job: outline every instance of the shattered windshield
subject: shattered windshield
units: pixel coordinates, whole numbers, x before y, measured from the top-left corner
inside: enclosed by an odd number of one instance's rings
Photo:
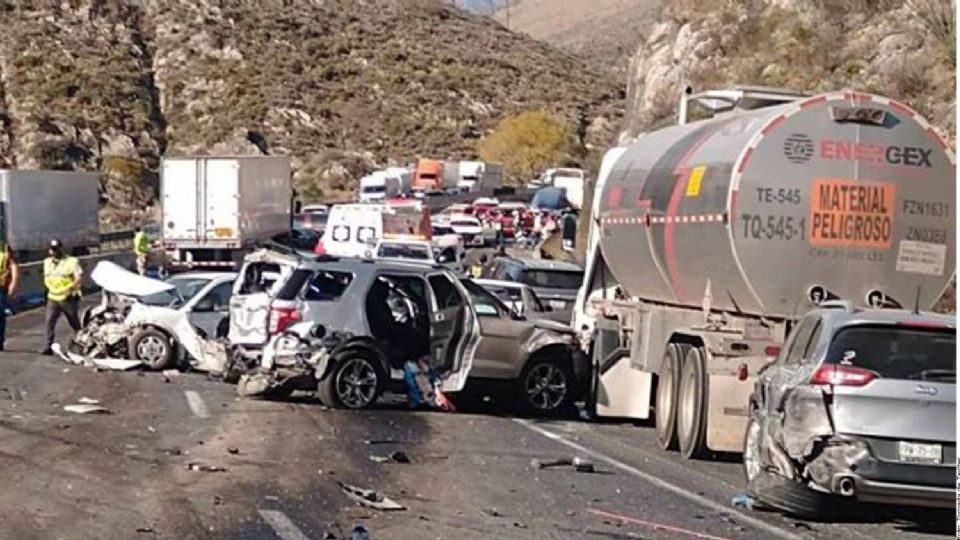
[[[171,278],[165,282],[174,286],[174,289],[145,296],[141,298],[141,302],[147,305],[168,307],[176,305],[182,305],[188,301],[208,284],[210,280],[205,278]]]
[[[840,330],[831,344],[827,358],[828,363],[861,368],[874,371],[882,378],[949,381],[954,381],[956,373],[955,363],[956,332],[952,329],[932,329],[904,326],[859,326]]]

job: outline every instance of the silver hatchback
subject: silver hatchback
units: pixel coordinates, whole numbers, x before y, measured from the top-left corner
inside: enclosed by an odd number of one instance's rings
[[[882,503],[952,508],[955,503],[954,467],[956,462],[955,363],[956,321],[953,317],[893,310],[854,310],[849,304],[833,302],[805,316],[793,330],[778,358],[759,374],[751,400],[743,457],[749,491],[762,502],[803,517],[824,519],[840,498]]]

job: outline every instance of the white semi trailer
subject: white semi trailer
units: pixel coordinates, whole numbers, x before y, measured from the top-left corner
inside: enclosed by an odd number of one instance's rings
[[[658,444],[692,458],[720,451],[741,452],[754,376],[776,355],[793,321],[824,300],[841,299],[863,306],[927,308],[937,300],[955,272],[955,160],[948,147],[923,118],[905,106],[887,98],[850,91],[810,96],[767,89],[743,88],[683,96],[679,125],[648,133],[629,146],[609,150],[602,164],[591,212],[585,280],[576,302],[573,324],[593,365],[592,403],[598,416],[646,419],[655,415]],[[714,113],[711,119],[686,123],[686,109],[696,103]]]
[[[290,230],[292,199],[290,161],[288,157],[258,156],[254,157],[193,157],[163,158],[161,166],[162,216],[162,238],[168,261],[175,267],[201,268],[206,267],[232,267],[238,264],[246,250]]]
[[[81,253],[97,246],[100,242],[98,217],[100,176],[96,173],[68,171],[28,170],[0,170],[0,234],[22,262],[45,257],[50,240],[57,237],[70,250]]]

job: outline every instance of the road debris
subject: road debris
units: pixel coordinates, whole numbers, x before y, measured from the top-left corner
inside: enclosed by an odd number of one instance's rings
[[[740,508],[752,509],[754,505],[754,499],[745,493],[741,493],[731,498],[731,505],[735,507]]]
[[[87,397],[86,398],[85,396],[78,399],[78,403],[85,404],[91,404],[95,405],[100,403],[99,400]]]
[[[374,462],[379,463],[387,463],[389,462],[401,464],[407,464],[411,463],[411,459],[402,451],[396,451],[386,456],[378,455],[370,455],[369,459]]]
[[[370,538],[369,534],[366,528],[362,525],[356,525],[352,531],[351,540],[369,540]]]
[[[110,410],[99,405],[81,403],[79,404],[63,406],[63,411],[79,414],[111,414]]]
[[[156,534],[156,530],[153,528],[149,526],[144,526],[142,527],[138,527],[136,530],[137,533],[143,533]]]
[[[101,370],[126,371],[139,367],[143,365],[142,361],[137,360],[113,358],[94,358],[90,360],[96,368]]]
[[[388,438],[386,439],[374,439],[364,441],[368,445],[392,444],[396,444],[399,442],[394,439]]]
[[[169,383],[176,379],[180,376],[180,371],[173,369],[168,369],[161,372],[163,376],[166,383]]]
[[[406,508],[393,500],[373,490],[361,488],[340,482],[337,482],[341,489],[350,499],[361,505],[371,508],[384,511],[393,511],[406,510]]]
[[[226,472],[227,469],[223,467],[215,465],[207,465],[196,463],[191,463],[186,466],[187,470],[198,472]]]
[[[593,462],[588,459],[574,456],[573,458],[565,458],[543,461],[537,459],[531,460],[531,466],[536,469],[542,469],[566,466],[572,466],[576,472],[592,473],[596,472]]]
[[[59,343],[54,343],[51,348],[56,355],[70,364],[96,368],[101,370],[126,371],[143,365],[142,361],[118,358],[95,358],[74,353],[63,349]]]
[[[228,453],[234,455],[239,454],[239,448],[235,447],[228,447],[227,450]]]

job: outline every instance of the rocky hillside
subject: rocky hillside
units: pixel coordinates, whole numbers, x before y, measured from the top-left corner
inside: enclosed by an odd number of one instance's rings
[[[606,144],[618,123],[624,90],[580,59],[508,30],[490,19],[471,15],[437,0],[355,0],[240,2],[153,0],[138,2],[73,1],[56,3],[0,0],[0,19],[6,23],[0,37],[0,167],[104,170],[106,179],[105,192],[117,220],[150,203],[160,156],[191,154],[283,154],[293,156],[296,186],[306,197],[341,196],[352,189],[358,176],[382,163],[410,160],[419,155],[457,158],[471,155],[477,139],[503,116],[541,106],[574,123],[576,105],[586,104],[597,125],[609,127],[591,132],[598,146]]]
[[[511,30],[524,33],[559,48],[586,58],[595,66],[609,71],[620,82],[624,81],[632,56],[659,16],[663,0],[514,0],[510,5],[510,10],[500,9],[494,16],[500,23],[509,24]]]
[[[661,21],[649,33],[634,55],[630,70],[629,85],[627,135],[632,135],[672,121],[680,91],[686,84],[698,89],[739,84],[778,86],[814,92],[850,88],[874,92],[904,101],[926,116],[955,147],[955,32],[954,9],[951,0],[676,0],[666,5]]]

